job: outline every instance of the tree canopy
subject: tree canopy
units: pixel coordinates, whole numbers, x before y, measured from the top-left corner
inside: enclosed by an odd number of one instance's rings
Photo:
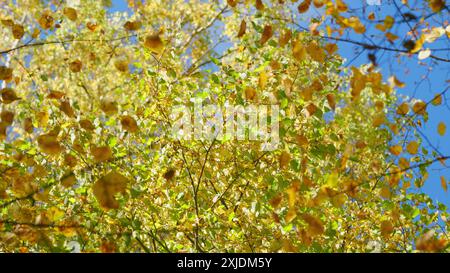
[[[350,8],[343,0],[236,0],[218,1],[182,0],[128,1],[128,12],[108,12],[109,1],[18,1],[1,1],[0,78],[1,82],[0,163],[0,251],[14,252],[371,252],[448,251],[448,209],[419,190],[428,177],[429,167],[434,164],[446,165],[447,156],[422,144],[430,141],[419,131],[428,118],[428,108],[442,106],[449,83],[429,101],[401,97],[396,90],[405,86],[395,75],[386,78],[378,65],[381,51],[391,55],[389,60],[414,58],[442,63],[450,62],[442,50],[427,47],[450,37],[450,27],[430,20],[450,11],[444,0],[422,1],[419,14],[406,0],[392,1],[402,17],[380,17]],[[263,149],[263,141],[228,138],[173,138],[170,133],[176,120],[171,111],[178,105],[192,106],[195,99],[203,104],[248,106],[278,105],[279,141],[276,149]],[[367,64],[359,66],[346,65],[337,48],[350,44],[358,46],[369,56]],[[393,31],[397,24],[408,25],[409,36]],[[379,34],[362,40],[369,27],[374,27]],[[436,129],[443,137],[446,133],[446,123],[440,123]],[[441,176],[442,190],[447,190],[447,179]],[[306,16],[314,8],[321,16]]]

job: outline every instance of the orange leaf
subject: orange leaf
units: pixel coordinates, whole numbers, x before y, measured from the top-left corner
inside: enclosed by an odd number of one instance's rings
[[[262,36],[260,40],[260,42],[263,46],[272,36],[273,34],[272,26],[270,25],[266,25],[263,30]]]
[[[137,131],[138,130],[138,126],[136,121],[133,117],[126,115],[121,117],[121,122],[123,129],[129,132],[133,133]]]
[[[444,136],[446,132],[446,127],[445,123],[441,122],[438,125],[437,130],[439,135]]]
[[[264,10],[264,5],[262,1],[263,0],[256,0],[255,5],[256,9],[260,11]]]
[[[303,2],[298,5],[298,9],[299,13],[305,13],[309,8],[311,4],[311,0],[304,0]]]
[[[394,145],[396,146],[391,146],[389,149],[389,150],[393,155],[397,156],[401,154],[402,150],[402,146],[398,145]]]
[[[74,8],[69,7],[65,7],[63,11],[63,13],[68,19],[72,21],[76,21],[78,17],[77,12]]]
[[[447,192],[448,189],[447,182],[444,176],[441,176],[440,179],[442,188]]]

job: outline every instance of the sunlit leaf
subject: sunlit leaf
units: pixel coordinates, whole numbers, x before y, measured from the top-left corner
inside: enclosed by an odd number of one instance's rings
[[[438,125],[437,130],[438,134],[442,136],[444,136],[446,132],[446,126],[444,122],[440,122]]]
[[[70,20],[72,21],[76,21],[78,17],[78,15],[76,9],[75,9],[71,7],[65,7],[63,11],[64,15]]]
[[[119,203],[114,196],[119,193],[124,193],[127,187],[128,182],[129,182],[127,178],[120,173],[115,171],[112,171],[107,174],[99,179],[93,186],[93,193],[102,208],[107,209],[115,209],[119,208]]]

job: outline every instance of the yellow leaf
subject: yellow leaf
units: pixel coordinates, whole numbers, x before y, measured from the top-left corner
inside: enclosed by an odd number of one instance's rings
[[[33,31],[31,35],[32,38],[35,39],[39,36],[40,32],[41,31],[37,28],[33,29]]]
[[[24,35],[24,28],[23,26],[18,24],[14,24],[12,27],[13,38],[14,37],[16,39],[21,39]]]
[[[326,29],[327,35],[330,36],[333,34],[333,29],[328,25],[327,24]]]
[[[380,113],[380,114],[375,115],[373,119],[372,124],[374,127],[378,127],[385,123],[386,119],[385,115],[384,113]]]
[[[267,84],[268,78],[267,74],[263,71],[261,71],[259,75],[258,81],[258,85],[262,90],[265,89],[265,88]]]
[[[292,52],[295,59],[295,60],[300,61],[305,60],[307,56],[307,54],[306,50],[303,46],[300,40],[296,40],[293,45]]]
[[[63,218],[65,214],[66,213],[62,210],[56,207],[51,207],[47,209],[46,208],[45,214],[51,222],[54,222],[59,220]]]
[[[46,111],[39,111],[41,112],[37,112],[36,115],[37,122],[40,128],[41,127],[46,127],[48,123],[49,117],[49,113]]]
[[[48,29],[52,27],[54,22],[54,21],[53,17],[48,13],[50,12],[44,12],[38,20],[39,25],[44,29]]]
[[[119,193],[124,193],[127,187],[128,181],[126,177],[119,173],[115,171],[111,171],[111,172],[99,179],[93,186],[93,193],[102,208],[107,209],[115,209],[119,208],[119,202],[115,199],[115,195]]]
[[[338,184],[338,173],[336,172],[332,172],[332,173],[328,175],[326,184],[332,188],[336,187]]]
[[[417,154],[419,145],[416,141],[411,141],[407,146],[406,148],[409,154],[413,155]]]
[[[69,69],[73,72],[76,73],[81,71],[82,67],[82,62],[79,60],[74,60],[76,61],[72,61],[69,65]]]
[[[309,9],[311,2],[311,0],[305,0],[299,4],[297,8],[299,13],[305,13]]]
[[[386,30],[386,28],[384,24],[377,24],[376,23],[375,28],[383,32],[387,31]]]
[[[34,199],[38,201],[45,202],[47,203],[49,201],[49,197],[50,189],[46,188],[48,189],[42,190],[41,190],[35,194],[33,196]],[[37,217],[36,222],[40,221],[39,217]]]
[[[127,72],[129,68],[128,66],[128,62],[126,60],[122,59],[119,59],[114,62],[114,64],[115,68],[121,72]]]
[[[413,109],[414,113],[418,114],[419,115],[424,115],[426,112],[426,103],[422,101],[418,101],[413,105]]]
[[[442,102],[442,95],[440,94],[436,94],[433,99],[431,103],[435,106],[440,105]]]
[[[343,19],[343,22],[346,26],[351,27],[356,33],[361,34],[365,33],[366,29],[364,25],[365,24],[362,24],[357,16],[351,16],[353,17]]]
[[[142,23],[139,21],[127,21],[124,25],[125,30],[128,31],[135,31],[141,28],[142,27]]]
[[[287,213],[285,217],[285,221],[286,223],[290,223],[297,215],[296,210],[292,208],[289,208]]]
[[[347,200],[347,196],[344,194],[338,194],[335,196],[331,197],[331,203],[336,207],[342,207],[345,203]]]
[[[57,135],[56,135],[49,133],[48,134],[44,134],[39,136],[37,139],[39,147],[43,152],[52,155],[56,155],[60,153],[63,149],[57,139]]]
[[[410,52],[413,53],[415,53],[419,51],[422,47],[425,40],[425,36],[422,34],[420,38],[416,41],[415,40],[414,46],[411,50]]]
[[[402,150],[402,146],[400,145],[394,145],[396,146],[391,146],[389,149],[389,150],[393,155],[397,156],[401,154]]]
[[[102,111],[106,114],[110,115],[114,114],[118,111],[118,107],[116,102],[113,101],[108,99],[103,99],[102,101],[101,99],[100,107]]]
[[[246,99],[249,100],[254,100],[256,97],[256,90],[254,88],[250,87],[246,87],[244,90],[245,96]]]
[[[320,63],[324,62],[326,58],[326,55],[322,47],[318,45],[315,41],[311,42],[310,42],[306,48],[306,51],[311,58]]]
[[[390,236],[394,229],[394,227],[391,222],[392,221],[385,220],[383,221],[382,221],[380,226],[381,234],[382,236],[386,238]]]
[[[14,21],[10,19],[2,19],[1,22],[5,27],[10,27],[14,25]]]
[[[377,112],[381,112],[384,108],[384,103],[381,101],[376,101],[375,103],[375,107],[377,111]]]
[[[385,21],[384,19],[384,24],[386,28],[387,29],[393,28],[392,27],[395,22],[395,19],[394,18],[390,16],[386,16]]]
[[[65,7],[63,11],[63,13],[68,19],[72,21],[76,21],[78,17],[77,12],[74,8],[70,7]]]
[[[400,115],[407,115],[409,111],[409,105],[405,102],[402,103],[402,104],[398,106],[397,111],[396,113]]]
[[[405,87],[405,84],[399,80],[399,79],[395,77],[397,76],[392,75],[388,80],[391,86],[394,87],[402,88]]]
[[[150,35],[146,36],[144,43],[144,46],[150,50],[151,51],[157,54],[161,54],[164,48],[164,44],[162,40],[159,35],[160,34],[152,34],[154,35]]]
[[[437,130],[439,135],[444,136],[446,132],[446,127],[445,123],[441,122],[438,125]]]
[[[399,38],[398,36],[393,34],[389,32],[388,31],[385,35],[387,39],[391,42],[393,42]]]
[[[102,146],[100,147],[92,147],[91,149],[91,153],[93,156],[95,161],[98,162],[103,162],[108,160],[112,158],[112,153],[111,149],[107,146]]]
[[[298,180],[294,180],[292,183],[292,184],[286,191],[286,192],[288,196],[288,204],[290,209],[295,209],[296,199],[297,201],[297,193],[300,187],[300,183]]]

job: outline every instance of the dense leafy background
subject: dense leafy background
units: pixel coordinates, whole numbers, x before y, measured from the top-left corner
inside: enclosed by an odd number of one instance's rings
[[[40,251],[45,252],[87,251],[122,252],[369,252],[448,251],[448,210],[435,193],[447,191],[447,148],[444,144],[446,118],[441,114],[447,107],[446,100],[450,28],[447,21],[449,9],[444,0],[416,1],[390,1],[384,6],[350,5],[349,1],[280,1],[192,1],[127,1],[127,12],[112,12],[113,1],[3,1],[1,5],[2,35],[1,56],[0,233],[0,250],[8,252]],[[280,145],[276,151],[262,151],[261,142],[228,140],[177,140],[167,136],[175,119],[169,114],[174,106],[191,102],[195,98],[214,104],[255,105],[276,104],[280,106]],[[440,185],[423,192],[423,186],[431,183]],[[428,93],[419,92],[428,80]],[[420,75],[421,80],[405,80]]]

